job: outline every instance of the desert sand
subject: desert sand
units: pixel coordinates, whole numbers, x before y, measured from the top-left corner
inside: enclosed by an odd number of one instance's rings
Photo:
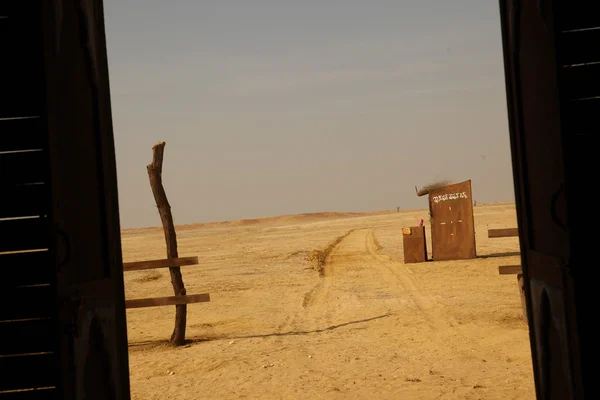
[[[132,399],[236,399],[535,399],[527,323],[523,321],[516,275],[498,275],[498,265],[519,264],[518,238],[487,239],[488,228],[516,227],[514,204],[492,204],[475,206],[478,259],[410,264],[403,264],[402,227],[415,226],[422,217],[430,235],[426,210],[356,214],[328,213],[178,226],[179,256],[199,256],[200,265],[181,267],[188,294],[211,293],[211,302],[188,305],[187,346],[175,348],[167,344],[174,325],[174,306],[127,310]],[[166,258],[162,228],[123,230],[123,254],[125,262]],[[126,299],[173,295],[168,269],[125,273]],[[319,253],[324,258],[321,275],[316,268]]]

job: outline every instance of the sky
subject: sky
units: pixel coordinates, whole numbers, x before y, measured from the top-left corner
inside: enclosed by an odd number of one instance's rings
[[[478,203],[514,200],[498,2],[493,0],[174,0],[104,0],[113,121],[116,148],[121,224],[125,228],[161,225],[145,168],[152,158],[152,146],[159,141],[166,141],[163,180],[176,224],[184,224],[327,211],[351,212],[427,208],[427,198],[415,196],[415,188],[437,180],[472,181],[473,197]]]

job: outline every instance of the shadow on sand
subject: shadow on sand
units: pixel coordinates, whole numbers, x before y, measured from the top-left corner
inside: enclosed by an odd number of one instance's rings
[[[289,336],[295,336],[326,332],[353,325],[372,321],[393,316],[395,314],[385,314],[365,319],[356,320],[330,326],[320,329],[305,331],[276,332],[264,334],[254,334],[234,336],[226,336],[228,335],[209,337],[191,337],[186,340],[186,345],[203,342],[223,340],[248,339],[255,338],[263,338]],[[168,340],[150,340],[152,341],[130,342],[128,347],[158,347],[170,344]]]
[[[518,251],[514,252],[511,252],[495,253],[484,255],[478,255],[477,258],[485,259],[490,258],[508,257],[511,256],[520,256],[521,253]]]

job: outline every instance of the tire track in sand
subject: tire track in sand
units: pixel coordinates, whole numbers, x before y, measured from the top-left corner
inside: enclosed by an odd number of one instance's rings
[[[317,268],[319,275],[318,281],[309,291],[304,294],[302,304],[302,311],[286,317],[284,322],[277,326],[276,332],[280,333],[294,329],[300,329],[299,324],[300,320],[307,321],[312,318],[307,318],[307,312],[316,305],[324,303],[327,298],[327,294],[331,283],[331,279],[334,273],[334,264],[332,259],[339,249],[340,244],[356,230],[352,229],[331,242],[323,251],[319,251],[324,259],[317,261]]]
[[[420,333],[430,340],[438,344],[439,348],[449,348],[464,356],[492,359],[498,355],[480,349],[475,338],[467,327],[461,326],[450,314],[443,304],[438,303],[434,298],[423,293],[411,275],[415,275],[405,264],[380,253],[373,229],[367,228],[349,232],[331,248],[323,264],[324,274],[319,277],[317,283],[302,297],[302,307],[298,304],[299,310],[285,317],[285,321],[275,330],[279,333],[292,332],[312,332],[353,319],[356,306],[369,308],[362,310],[362,317],[366,317],[370,314],[377,315],[386,312],[390,315],[397,315],[401,318],[412,318],[414,312],[422,316],[431,329],[426,329]],[[383,304],[375,297],[356,295],[355,290],[364,282],[368,284],[366,290],[373,294],[379,291],[393,292],[397,302]],[[355,301],[349,307],[347,303],[349,299]]]
[[[393,261],[390,257],[379,253],[379,248],[373,230],[370,229],[365,239],[365,248],[372,258],[376,260],[382,274],[393,274],[399,284],[409,295],[415,304],[426,318],[434,330],[434,334],[429,336],[430,340],[437,342],[441,348],[451,348],[458,354],[470,357],[476,357],[489,360],[498,358],[498,354],[482,349],[477,343],[478,339],[469,328],[462,325],[440,304],[434,299],[423,294],[416,283],[411,277],[412,271],[402,262]],[[453,340],[446,340],[453,337]]]
[[[321,278],[310,291],[305,294],[303,301],[303,308],[308,308],[321,301],[326,297],[325,293],[331,283],[330,278],[335,274],[335,267],[332,261],[343,242],[356,231],[352,229],[345,234],[337,238],[323,251],[324,255],[324,259],[319,267],[319,274]]]
[[[372,257],[365,246],[365,240],[371,228],[363,228],[350,231],[332,247],[323,264],[323,273],[319,282],[309,291],[305,294],[303,305],[304,312],[299,314],[292,323],[296,326],[300,323],[304,328],[315,328],[344,322],[353,319],[369,318],[375,315],[391,315],[404,300],[410,302],[410,299],[401,300],[407,296],[392,294],[394,290],[389,283],[392,278],[384,278],[375,267]]]
[[[430,323],[433,328],[439,330],[454,328],[458,325],[457,321],[450,315],[442,310],[442,308],[435,300],[430,297],[423,295],[415,281],[410,277],[411,273],[403,263],[395,262],[385,255],[379,254],[378,247],[372,228],[367,233],[365,240],[365,246],[366,250],[377,262],[379,267],[391,273],[400,285],[410,296],[413,301]]]

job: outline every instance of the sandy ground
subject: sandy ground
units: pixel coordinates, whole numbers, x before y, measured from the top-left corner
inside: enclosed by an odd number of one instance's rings
[[[176,349],[166,344],[174,324],[174,307],[159,307],[127,310],[132,398],[141,400],[258,398],[265,399],[535,399],[527,325],[521,319],[520,299],[515,275],[498,275],[498,265],[518,264],[518,238],[487,239],[487,229],[517,226],[514,204],[475,206],[478,260],[403,264],[401,227],[414,226],[420,217],[427,221],[427,211],[387,212],[354,215],[330,213],[177,227],[181,256],[199,256],[201,265],[182,267],[188,294],[210,293],[212,302],[188,305],[188,345]],[[165,258],[165,249],[162,229],[141,229],[123,231],[124,261]],[[127,299],[173,295],[167,269],[125,273]],[[326,258],[322,277],[308,258],[313,250],[323,250],[341,236]]]

